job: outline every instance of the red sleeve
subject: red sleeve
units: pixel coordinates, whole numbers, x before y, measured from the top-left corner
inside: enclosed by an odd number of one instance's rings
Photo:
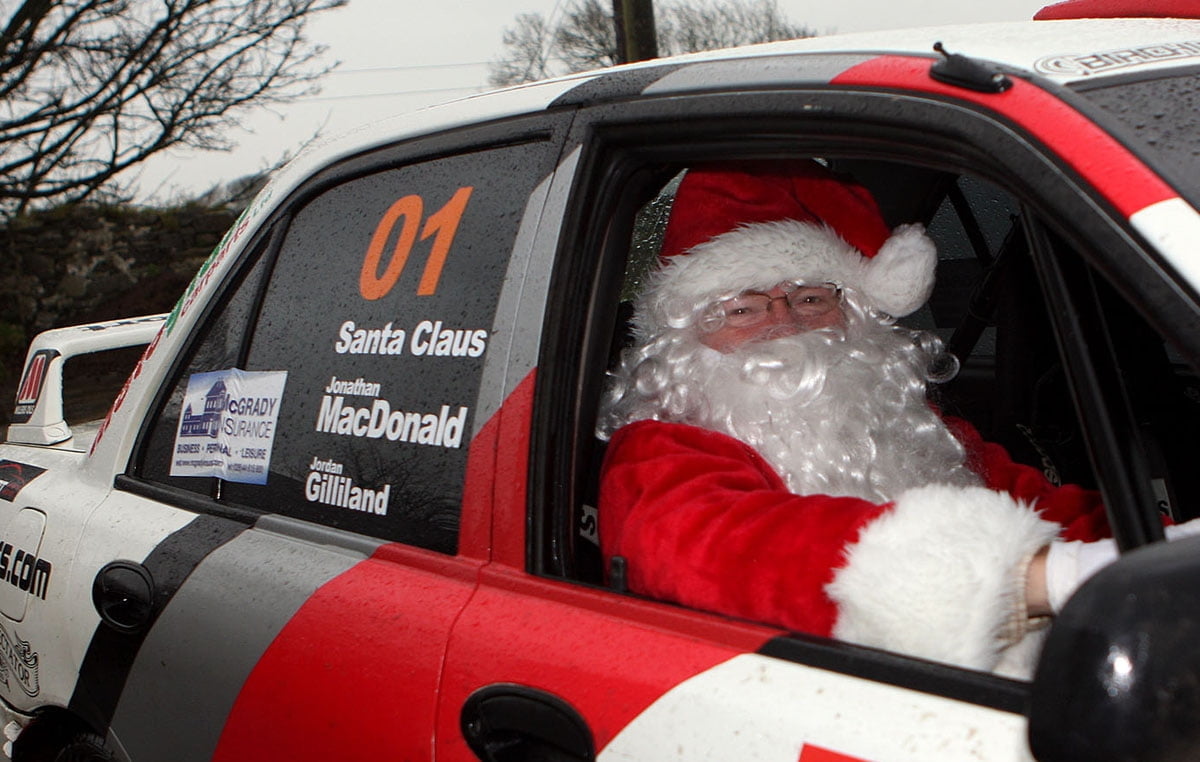
[[[723,434],[682,424],[642,421],[623,427],[611,439],[603,468],[599,508],[601,541],[606,563],[614,554],[626,558],[628,585],[633,592],[690,606],[821,635],[830,635],[838,612],[823,590],[845,561],[843,549],[857,541],[860,530],[888,507],[855,498],[792,495],[777,474],[751,447]]]
[[[1000,445],[984,441],[978,431],[966,420],[948,417],[944,421],[967,450],[968,465],[983,478],[988,488],[1007,492],[1016,498],[1033,506],[1044,519],[1060,524],[1063,528],[1061,537],[1068,540],[1095,540],[1111,536],[1106,513],[1099,493],[1073,484],[1057,485],[1050,482],[1039,469],[1013,461],[1008,452]]]

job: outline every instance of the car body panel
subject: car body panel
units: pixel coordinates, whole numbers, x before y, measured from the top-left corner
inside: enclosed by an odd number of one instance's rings
[[[967,706],[963,703],[921,693],[901,691],[870,681],[751,654],[742,654],[678,684],[624,727],[597,758],[603,760],[643,759],[647,749],[660,749],[663,756],[673,753],[688,760],[721,760],[733,757],[784,762],[813,759],[922,761],[933,759],[1017,760],[1025,758],[1023,717],[1010,713]],[[667,737],[674,748],[665,748]]]
[[[434,697],[440,695],[441,667],[450,631],[474,587],[475,564],[463,561],[435,559],[428,570],[421,569],[409,549],[384,546],[373,558],[357,564],[317,590],[290,619],[257,663],[238,695],[212,759],[235,761],[275,753],[281,758],[376,759],[381,748],[402,758],[429,758],[436,708]],[[358,602],[370,602],[351,618],[344,614]],[[297,733],[296,728],[307,728],[311,733]]]
[[[1200,290],[1197,208],[1143,161],[1138,148],[1108,134],[1067,85],[1200,63],[1200,21],[1122,20],[936,28],[809,39],[639,63],[481,95],[372,125],[306,151],[271,180],[217,247],[160,328],[129,335],[149,345],[93,440],[61,448],[0,444],[0,656],[7,678],[0,695],[19,714],[63,709],[103,734],[120,760],[472,758],[472,699],[495,695],[524,708],[567,706],[561,722],[581,723],[598,759],[924,760],[933,758],[1026,759],[1026,684],[787,633],[775,627],[713,615],[550,573],[541,552],[540,482],[538,405],[548,386],[544,352],[558,326],[547,313],[563,263],[590,251],[577,237],[600,202],[606,131],[681,115],[728,113],[748,122],[775,108],[802,123],[829,115],[810,104],[821,98],[871,98],[871,107],[929,104],[965,124],[980,122],[1022,148],[1021,161],[1043,175],[1029,181],[1067,194],[1106,235],[1128,238],[1127,251],[1144,252],[1160,287],[1186,306]],[[495,310],[471,411],[456,549],[442,553],[284,515],[273,505],[227,506],[215,495],[147,483],[136,463],[149,424],[186,370],[184,359],[252,258],[273,256],[294,217],[328,186],[386,166],[527,140],[544,140],[530,192],[514,201],[515,236],[492,254],[509,257],[495,274]],[[153,594],[138,625],[118,627],[96,583],[115,562],[146,573]],[[1000,92],[976,92],[931,79],[934,43],[1007,72],[1012,86]],[[60,351],[84,328],[47,336],[37,350]],[[47,397],[23,392],[17,403],[35,412]],[[7,543],[15,566],[3,572]]]

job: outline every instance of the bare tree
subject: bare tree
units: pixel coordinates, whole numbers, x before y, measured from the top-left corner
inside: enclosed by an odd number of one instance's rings
[[[589,70],[613,65],[618,61],[611,2],[606,0],[605,6],[601,6],[599,0],[578,0],[564,12],[564,20],[554,31],[552,48],[568,72]]]
[[[162,150],[179,145],[209,150],[229,149],[241,115],[253,107],[288,101],[313,90],[316,79],[332,67],[316,61],[324,49],[303,38],[304,23],[315,13],[344,5],[346,0],[16,0],[16,6],[0,31],[0,220],[17,215],[39,202],[70,202],[104,194],[119,200],[128,194],[116,181],[116,175]]]
[[[610,3],[599,0],[573,0],[554,30],[540,13],[519,14],[514,27],[506,28],[502,39],[506,54],[491,66],[489,81],[494,86],[517,84],[556,75],[599,68],[615,64],[618,58]],[[778,6],[777,0],[677,0],[664,3],[656,10],[656,24],[659,50],[665,54],[701,51],[754,43],[815,36],[815,31],[788,21]]]
[[[666,55],[716,49],[756,43],[816,36],[815,31],[790,23],[778,7],[777,0],[750,0],[734,2],[722,2],[718,0],[691,0],[691,2],[676,2],[665,6],[659,25],[659,43],[661,52]]]
[[[548,56],[550,52],[545,44],[548,34],[545,18],[539,13],[524,13],[517,16],[515,26],[504,30],[502,40],[504,46],[510,53],[509,57],[493,64],[488,80],[499,85],[532,81],[550,76]]]

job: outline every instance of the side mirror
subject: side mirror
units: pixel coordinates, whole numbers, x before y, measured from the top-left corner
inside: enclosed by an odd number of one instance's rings
[[[1029,713],[1029,745],[1039,762],[1066,760],[1164,762],[1200,759],[1200,537],[1169,543],[1158,543],[1132,551],[1085,583],[1062,611],[1048,636],[1033,682]]]

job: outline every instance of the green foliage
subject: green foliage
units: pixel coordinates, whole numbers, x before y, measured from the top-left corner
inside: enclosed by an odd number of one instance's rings
[[[191,278],[237,217],[237,210],[191,203],[165,208],[147,208],[115,204],[70,203],[27,212],[0,226],[0,242],[7,267],[0,275],[0,417],[7,414],[28,343],[38,332],[56,327],[167,311],[171,308]]]
[[[7,361],[0,365],[0,384],[7,385],[16,383],[28,341],[24,331],[21,326],[5,321],[0,321],[0,356]],[[9,359],[13,358],[15,362]]]

